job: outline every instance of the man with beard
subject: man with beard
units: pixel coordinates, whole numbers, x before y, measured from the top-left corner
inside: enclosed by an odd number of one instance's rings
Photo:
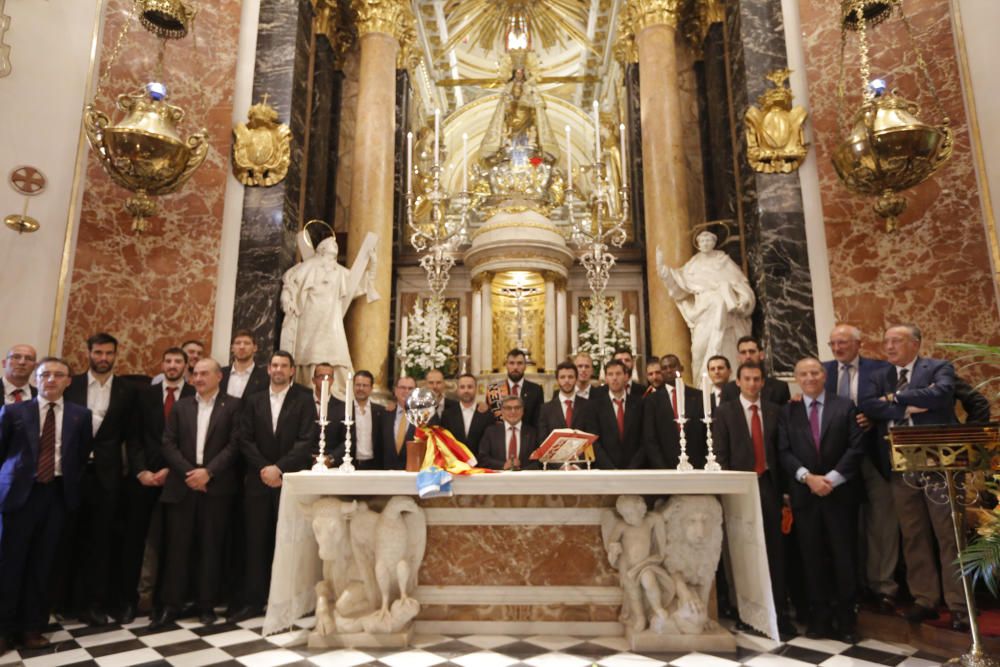
[[[37,390],[30,386],[29,380],[37,358],[37,352],[32,346],[24,344],[18,344],[11,347],[3,361],[3,376],[2,380],[3,398],[0,405],[20,402],[28,400],[37,395]]]
[[[516,348],[509,351],[506,357],[507,385],[507,395],[521,398],[523,406],[523,413],[521,420],[535,429],[538,423],[540,407],[543,401],[543,392],[541,386],[523,378],[526,367],[526,354],[521,350]]]
[[[353,409],[351,433],[351,455],[355,466],[360,470],[382,470],[383,439],[382,430],[385,426],[385,409],[371,401],[370,397],[373,389],[374,377],[370,371],[359,370],[353,374]],[[333,458],[333,466],[341,465],[345,451],[347,430],[344,424],[346,405],[343,401],[331,402],[327,442],[331,443],[330,454]]]
[[[476,401],[477,389],[477,382],[476,377],[470,374],[459,375],[457,382],[458,401],[446,406],[441,421],[443,427],[449,431],[473,453],[478,458],[479,443],[486,428],[495,421],[489,413],[481,409]]]
[[[205,345],[200,341],[192,339],[183,342],[180,347],[187,357],[187,365],[182,378],[190,385],[190,380],[191,374],[195,365],[204,355]],[[162,371],[151,380],[151,384],[158,384],[164,381],[164,374]]]
[[[764,373],[761,396],[764,400],[779,406],[785,405],[792,397],[787,383],[777,378],[769,377]],[[752,336],[743,336],[738,340],[737,345],[740,365],[747,363],[757,364],[762,370],[764,366],[765,354],[759,341]],[[723,387],[721,401],[738,400],[741,392],[736,382],[730,382]]]
[[[590,400],[594,416],[595,432],[599,437],[595,445],[597,467],[611,469],[633,469],[643,467],[646,455],[641,448],[641,433],[643,421],[643,402],[641,393],[628,392],[628,377],[623,362],[613,359],[605,366],[606,391],[599,393],[595,390]]]
[[[235,332],[232,338],[231,349],[233,364],[222,369],[223,376],[221,386],[221,391],[237,398],[245,398],[255,393],[265,391],[269,384],[266,367],[255,365],[254,356],[257,350],[257,346],[253,333],[245,328]]]
[[[122,606],[116,618],[119,624],[128,624],[134,621],[137,609],[138,595],[137,591],[141,575],[147,538],[154,553],[158,554],[162,535],[150,533],[151,519],[169,471],[161,452],[164,424],[178,399],[194,395],[194,387],[183,380],[187,370],[187,357],[182,348],[172,347],[164,351],[161,364],[163,381],[142,390],[136,398],[135,426],[127,446],[128,474],[125,480],[125,496],[127,500],[125,532],[122,543],[121,582]]]
[[[549,401],[542,405],[540,412],[538,434],[540,441],[544,441],[555,429],[572,429],[594,433],[596,425],[591,420],[590,402],[576,394],[577,368],[572,362],[564,361],[556,367],[556,376],[559,392]]]
[[[630,350],[622,348],[615,351],[613,356],[613,360],[621,363],[625,371],[627,384],[626,385],[626,390],[629,396],[634,396],[641,399],[645,395],[646,387],[638,382],[632,381],[632,377],[635,360]],[[608,394],[608,385],[594,388],[594,393],[592,397],[596,400],[599,396],[606,399]],[[607,382],[607,367],[605,367],[605,379]]]
[[[85,373],[75,376],[65,394],[66,401],[86,407],[92,412],[93,453],[85,468],[81,511],[78,520],[71,522],[75,531],[69,552],[77,555],[78,568],[74,574],[69,601],[77,611],[80,621],[93,625],[102,625],[109,622],[105,610],[118,604],[109,588],[112,537],[122,480],[122,452],[134,420],[135,390],[126,381],[112,374],[119,342],[110,334],[101,332],[87,339],[89,370]]]
[[[647,362],[646,367],[647,388],[644,395],[647,396],[664,385],[664,374],[660,360],[656,359]]]

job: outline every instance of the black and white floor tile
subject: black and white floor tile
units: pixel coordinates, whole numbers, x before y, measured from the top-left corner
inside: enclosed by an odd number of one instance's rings
[[[46,649],[12,651],[0,657],[0,667],[61,667],[66,666],[129,667],[141,665],[162,665],[174,667],[203,667],[211,665],[230,667],[358,667],[368,665],[386,667],[586,667],[596,665],[600,667],[784,667],[939,667],[945,658],[924,653],[911,646],[866,640],[854,645],[833,641],[820,641],[797,638],[785,644],[738,632],[738,652],[734,654],[681,653],[671,654],[639,654],[630,652],[623,637],[589,638],[538,636],[523,638],[495,635],[443,636],[417,635],[414,647],[404,650],[307,649],[304,641],[313,620],[305,618],[294,630],[265,638],[260,634],[262,617],[236,625],[221,623],[206,627],[184,619],[174,626],[150,633],[145,617],[132,625],[94,628],[78,625],[50,626],[52,646]]]

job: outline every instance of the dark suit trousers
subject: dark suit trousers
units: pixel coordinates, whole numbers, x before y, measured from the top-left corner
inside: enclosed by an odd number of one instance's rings
[[[230,496],[213,496],[198,492],[190,492],[178,503],[164,503],[166,524],[165,557],[161,599],[164,606],[180,609],[189,597],[189,572],[195,583],[194,599],[202,609],[211,608],[218,602],[226,534],[234,498]]]
[[[784,561],[784,543],[781,531],[781,518],[782,498],[769,473],[758,476],[766,550],[775,608],[779,616],[787,612]]]
[[[105,609],[117,603],[109,593],[109,580],[112,570],[111,558],[117,514],[119,488],[109,488],[101,480],[95,469],[94,462],[89,462],[86,467],[81,486],[81,508],[73,525],[72,554],[82,554],[82,558],[72,558],[76,566],[73,570],[72,595],[70,599],[72,606],[81,611],[92,608]]]
[[[244,603],[256,607],[261,607],[266,603],[269,592],[271,568],[275,545],[275,538],[281,489],[267,488],[265,494],[246,494],[243,501],[246,543],[246,582],[244,594]]]
[[[796,533],[804,567],[806,586],[811,612],[811,621],[822,623],[829,621],[831,612],[836,613],[838,621],[852,626],[854,618],[853,610],[857,593],[856,548],[858,509],[856,504],[836,502],[828,498],[815,501],[794,509]],[[832,565],[832,576],[827,566],[828,562]]]
[[[122,602],[126,604],[136,604],[138,599],[138,586],[141,575],[147,540],[150,528],[151,518],[161,493],[161,487],[146,487],[133,477],[125,481],[125,496],[126,500],[125,515],[125,533],[122,540],[120,583],[121,587],[120,593]]]
[[[41,632],[48,624],[50,607],[51,573],[65,523],[66,511],[60,477],[47,484],[34,484],[25,503],[21,508],[0,514],[0,637],[17,632]]]

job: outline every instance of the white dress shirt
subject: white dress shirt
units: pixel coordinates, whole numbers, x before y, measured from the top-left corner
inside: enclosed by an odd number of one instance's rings
[[[507,381],[509,391],[509,395],[515,395],[514,387],[517,387],[516,394],[519,398],[523,396],[523,379],[517,382],[512,382],[509,378]]]
[[[61,463],[61,442],[63,419],[63,412],[64,402],[61,396],[56,402],[50,402],[40,395],[38,396],[39,414],[39,439],[44,429],[45,418],[48,411],[48,404],[54,405],[55,433],[54,472],[55,476],[62,476]]]
[[[465,434],[468,435],[477,407],[475,400],[467,406],[461,403],[460,404],[465,431]]]
[[[819,403],[818,412],[819,423],[822,424],[822,416],[825,405],[826,395],[825,391],[815,398],[811,398],[805,394],[803,397],[803,403],[806,410],[807,419],[815,401]],[[831,470],[823,476],[830,482],[834,488],[844,483],[846,480],[837,470]],[[801,483],[805,483],[805,477],[811,472],[804,466],[800,466],[795,473],[795,479]]]
[[[92,412],[92,430],[95,437],[106,415],[110,402],[111,392],[114,376],[110,375],[107,380],[103,385],[96,379],[90,370],[87,374],[88,383],[87,392],[87,406]]]
[[[3,393],[4,391],[3,404],[10,404],[15,402],[15,392],[20,392],[22,401],[27,401],[32,398],[30,384],[26,382],[23,386],[19,387],[8,381],[6,377],[2,377]]]
[[[235,364],[231,366],[229,378],[227,386],[227,394],[238,398],[242,398],[251,375],[255,367],[252,363],[245,371],[237,371]]]
[[[567,410],[566,401],[570,401],[571,406],[575,400],[577,394],[575,393],[567,395],[560,391],[559,396],[560,405],[565,422],[566,414]]]
[[[745,418],[748,430],[752,437],[753,430],[752,425],[752,413],[751,406],[755,405],[758,406],[758,414],[760,418],[762,434],[764,432],[763,421],[763,417],[760,400],[753,402],[748,401],[741,393],[739,399],[742,405]]]
[[[217,390],[213,395],[207,398],[203,398],[200,394],[196,395],[197,411],[196,444],[196,457],[195,464],[201,467],[204,463],[204,453],[208,429],[210,420],[215,404],[219,392]]]
[[[370,460],[374,458],[374,448],[372,440],[372,429],[373,431],[371,403],[367,400],[363,405],[354,399],[354,413],[353,417],[356,441],[356,450],[358,460]]]
[[[175,402],[181,398],[181,394],[184,388],[185,383],[183,379],[182,379],[172,383],[165,381],[160,383],[163,388],[162,395],[163,402],[165,403],[168,395],[167,388],[171,387],[175,388],[174,396]]]
[[[581,389],[577,384],[575,395],[579,396],[585,399],[589,399],[589,394],[592,386],[588,383],[585,389]]]
[[[273,392],[273,386],[271,386],[269,391],[271,415],[272,427],[272,433],[276,433],[278,420],[282,407],[291,385],[286,385],[284,389],[278,392]]]
[[[616,396],[612,394],[612,393],[609,387],[608,393],[609,399],[612,403],[612,409],[617,416],[617,406],[616,401],[621,400],[623,415],[627,407],[627,397],[628,395],[627,390]]]

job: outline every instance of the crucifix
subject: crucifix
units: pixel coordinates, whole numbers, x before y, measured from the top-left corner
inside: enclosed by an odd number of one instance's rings
[[[515,303],[516,315],[515,323],[516,327],[516,344],[517,348],[525,352],[526,359],[530,364],[530,352],[527,348],[524,338],[525,330],[525,300],[542,292],[539,288],[527,287],[521,284],[517,284],[512,287],[505,287],[500,290],[502,294],[514,300]]]
[[[10,46],[4,43],[4,38],[10,24],[10,17],[4,13],[5,0],[0,0],[0,78],[5,77],[11,73]]]

